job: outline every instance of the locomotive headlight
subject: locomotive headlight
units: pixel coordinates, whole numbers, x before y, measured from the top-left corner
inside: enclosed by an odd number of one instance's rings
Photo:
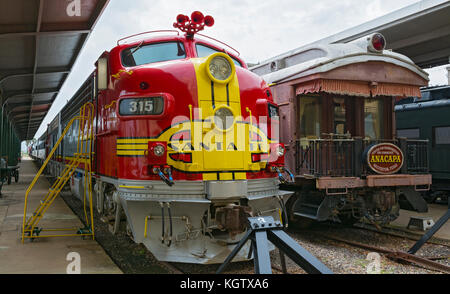
[[[214,118],[214,122],[217,127],[221,130],[226,130],[230,128],[233,124],[234,120],[234,116],[232,112],[229,108],[225,107],[220,107],[215,111]]]
[[[282,145],[278,145],[276,148],[276,154],[280,157],[284,155],[285,151],[284,147]]]
[[[219,56],[212,59],[209,65],[209,70],[213,76],[217,79],[222,81],[227,79],[231,74],[232,70],[231,71],[231,67],[230,63],[223,57]]]
[[[207,68],[207,73],[211,80],[215,82],[222,83],[228,83],[231,79],[235,73],[235,69],[234,64],[232,60],[227,54],[223,53],[214,53],[208,57],[206,64]]]
[[[163,145],[157,145],[153,148],[153,151],[154,155],[159,156],[160,156],[164,155],[165,151],[165,149]]]

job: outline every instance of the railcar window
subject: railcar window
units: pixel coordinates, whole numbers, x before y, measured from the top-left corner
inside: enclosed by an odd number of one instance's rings
[[[300,116],[299,114],[300,122],[300,136],[303,138],[320,138],[321,126],[321,98],[318,96],[301,96],[300,99]]]
[[[364,116],[365,136],[371,139],[382,139],[384,135],[383,130],[383,113],[384,109],[383,100],[379,99],[364,99]]]
[[[334,123],[333,127],[335,135],[336,134],[344,134],[347,132],[346,115],[346,107],[345,98],[335,98],[337,97],[333,98],[334,108]]]
[[[444,144],[446,145],[450,144],[450,126],[447,126],[443,127],[435,127],[433,128],[434,138],[434,145],[440,144]]]
[[[198,44],[196,44],[197,56],[200,57],[205,57],[210,55],[214,53],[221,52],[223,53],[223,51],[220,51],[204,45]],[[230,56],[233,61],[237,66],[242,67],[241,63],[236,59],[234,57]]]
[[[423,91],[425,92],[421,93],[422,98],[421,96],[420,101],[426,101],[431,100],[432,96],[430,92],[428,91]]]
[[[140,45],[122,50],[121,54],[122,64],[127,67],[135,66],[152,63],[165,61],[172,60],[182,59],[186,58],[186,53],[183,44],[180,42],[166,42],[164,43],[157,43],[140,46]]]
[[[77,119],[72,125],[69,131],[66,136],[63,140],[63,156],[66,157],[73,157],[74,155],[77,151],[77,144],[78,136],[79,122]]]
[[[420,137],[420,129],[418,128],[411,128],[409,129],[397,129],[397,137],[402,137],[410,139],[419,139]]]

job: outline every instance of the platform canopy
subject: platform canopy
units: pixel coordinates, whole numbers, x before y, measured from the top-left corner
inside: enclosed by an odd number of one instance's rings
[[[17,136],[21,140],[32,139],[46,115],[71,70],[89,35],[110,0],[0,0],[0,100],[4,110],[4,116],[13,127]]]
[[[297,52],[301,51],[306,47],[317,44],[347,43],[378,31],[386,37],[386,48],[405,55],[412,59],[417,65],[423,68],[433,67],[450,63],[450,1],[440,0],[423,0],[367,22],[330,36],[279,55],[262,62],[258,67],[264,64],[293,55]]]

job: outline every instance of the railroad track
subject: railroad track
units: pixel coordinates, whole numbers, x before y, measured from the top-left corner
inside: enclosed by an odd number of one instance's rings
[[[427,268],[432,270],[439,271],[445,273],[450,274],[450,266],[445,265],[434,261],[434,260],[445,259],[449,258],[449,256],[430,257],[421,257],[404,252],[395,250],[392,250],[384,248],[347,240],[334,236],[319,234],[321,237],[329,239],[335,241],[340,242],[356,247],[383,254],[390,259],[399,262],[405,262],[410,264]]]
[[[338,229],[343,229],[363,231],[368,231],[374,234],[384,235],[395,238],[408,239],[414,241],[419,240],[421,236],[418,234],[412,234],[408,232],[402,231],[397,232],[391,228],[381,230],[373,228],[366,224],[359,224],[358,226],[348,227],[343,227],[342,225],[333,223],[327,223],[323,224],[317,224],[318,231],[312,230],[307,232],[322,238],[345,244],[372,252],[380,253],[392,260],[399,263],[405,263],[445,273],[450,273],[450,266],[435,261],[437,260],[450,259],[450,254],[439,256],[419,256],[407,253],[403,251],[385,248],[359,242],[336,236],[335,233],[340,231]],[[426,243],[431,244],[450,247],[450,242],[439,238],[433,238],[431,242]],[[290,230],[296,234],[300,234],[305,233],[305,231],[295,230]],[[331,232],[329,231],[335,228],[335,232]],[[322,230],[326,228],[326,233]]]
[[[381,234],[392,236],[409,239],[414,241],[418,241],[422,236],[422,235],[418,233],[414,233],[406,231],[399,229],[387,227],[384,227],[380,230],[371,225],[364,223],[353,226],[354,229],[367,230]],[[450,247],[450,241],[433,236],[430,240],[427,241],[428,244],[432,244],[441,245],[445,246]]]
[[[341,238],[337,236],[329,234],[330,230],[342,228],[342,225],[326,223],[315,226],[320,230],[307,231],[308,234],[314,234],[325,239],[331,239],[335,242],[345,243],[351,246],[361,248],[370,251],[378,252],[385,255],[389,258],[396,261],[404,262],[436,271],[450,273],[450,267],[436,262],[435,260],[448,258],[450,256],[431,256],[426,258],[407,255],[403,252],[372,246],[362,243]],[[164,269],[166,272],[174,274],[197,273],[213,274],[217,269],[219,265],[197,265],[160,262],[153,258],[139,256],[140,261],[135,264],[122,264],[121,268],[124,272],[135,273],[135,271],[146,272],[148,268],[153,266]],[[128,263],[128,259],[132,259],[141,254],[139,249],[136,244],[129,245],[126,240],[122,241],[125,246],[123,252],[133,251],[134,255],[129,258],[125,258],[118,252],[114,252],[110,253],[105,246],[110,243],[112,237],[107,232],[102,235],[108,239],[108,242],[100,242],[101,244],[116,263],[124,262]],[[226,272],[230,273],[244,273],[246,274],[253,273],[253,261],[245,263],[232,263]],[[351,230],[370,231],[376,234],[381,234],[391,236],[397,238],[406,238],[414,241],[418,239],[418,236],[412,236],[393,234],[389,232],[372,230],[365,227],[352,227]],[[272,262],[272,268],[274,273],[283,273],[281,266],[275,262]],[[291,228],[288,233],[292,236],[294,234],[304,235],[306,231],[296,231]],[[72,202],[70,206],[78,215],[82,213],[81,209],[76,209]],[[449,246],[448,244],[439,244],[442,242],[432,242],[435,244]],[[76,201],[72,197],[68,198],[63,196],[67,202],[68,199]],[[146,260],[147,265],[142,265],[142,259]],[[324,228],[326,228],[326,234],[324,234]],[[278,255],[276,251],[274,255]],[[117,259],[114,255],[118,255]]]

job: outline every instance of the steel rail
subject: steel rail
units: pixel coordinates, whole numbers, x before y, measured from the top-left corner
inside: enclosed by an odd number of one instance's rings
[[[404,261],[410,263],[414,265],[418,265],[424,267],[446,273],[450,273],[450,266],[445,265],[431,260],[401,251],[396,251],[388,249],[365,244],[353,241],[346,240],[333,236],[325,235],[319,233],[318,235],[328,239],[348,244],[352,246],[381,253],[387,255],[385,256],[396,261]]]

